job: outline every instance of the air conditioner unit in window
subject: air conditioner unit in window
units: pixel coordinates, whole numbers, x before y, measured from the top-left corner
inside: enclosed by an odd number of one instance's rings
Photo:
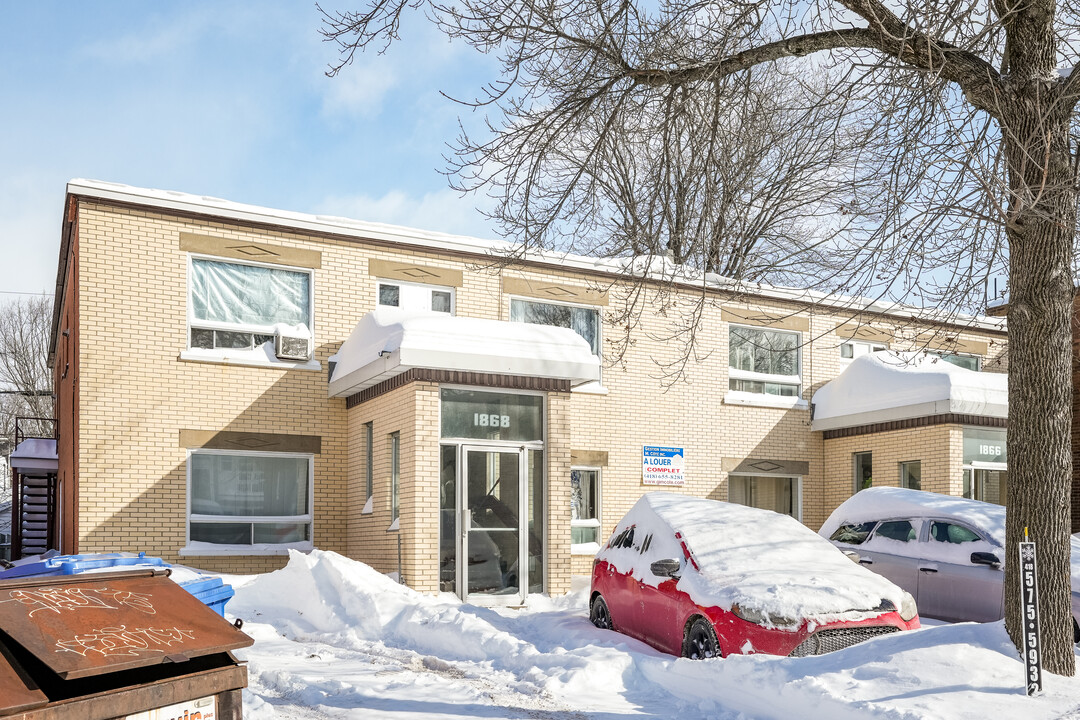
[[[310,358],[310,341],[308,337],[302,336],[292,336],[278,332],[275,336],[275,356],[280,359],[305,361]]]

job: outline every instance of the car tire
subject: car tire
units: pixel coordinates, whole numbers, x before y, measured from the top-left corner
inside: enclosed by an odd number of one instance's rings
[[[717,638],[711,623],[699,615],[689,625],[685,633],[683,647],[683,656],[692,659],[701,659],[717,657],[722,657]]]
[[[614,630],[614,626],[609,609],[605,601],[601,595],[597,594],[590,605],[590,620],[595,627],[602,629]]]

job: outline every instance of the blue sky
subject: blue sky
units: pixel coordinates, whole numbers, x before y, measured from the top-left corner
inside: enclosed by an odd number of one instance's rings
[[[440,172],[447,143],[456,136],[459,118],[470,128],[483,119],[440,95],[440,89],[464,98],[479,86],[478,78],[491,77],[489,59],[449,42],[417,18],[403,28],[403,40],[383,55],[367,52],[335,79],[324,77],[327,64],[336,58],[336,48],[318,35],[320,17],[313,3],[280,0],[153,2],[0,2],[0,294],[0,301],[17,293],[51,292],[54,285],[65,183],[75,176],[194,193],[290,210],[331,214],[486,237],[494,231],[475,209],[484,198],[460,198]],[[330,0],[324,8],[357,8],[346,0]]]

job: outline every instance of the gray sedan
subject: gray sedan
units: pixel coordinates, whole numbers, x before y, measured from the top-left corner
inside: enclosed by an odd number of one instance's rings
[[[978,501],[907,489],[880,487],[861,491],[838,507],[818,531],[854,560],[889,579],[914,596],[921,616],[951,621],[995,621],[1004,616],[1004,563],[1009,554],[1005,549],[1005,508]],[[1073,538],[1072,606],[1075,638],[1080,642],[1080,540]]]

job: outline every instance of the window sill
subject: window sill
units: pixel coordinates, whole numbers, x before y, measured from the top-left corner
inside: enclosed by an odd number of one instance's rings
[[[608,389],[601,385],[600,381],[593,381],[571,388],[571,392],[575,393],[599,395],[605,395],[609,394]]]
[[[191,542],[186,546],[178,551],[180,557],[211,557],[234,556],[287,556],[292,549],[301,552],[310,552],[313,548],[313,543],[307,542],[276,544],[231,545],[200,542]]]
[[[723,398],[724,404],[788,409],[809,410],[809,405],[806,400],[798,397],[789,397],[737,391],[729,391]]]
[[[304,362],[287,361],[271,357],[261,350],[241,350],[233,351],[189,349],[181,352],[178,359],[182,361],[270,368],[285,370],[297,369],[302,370],[320,371],[322,367],[320,362],[314,359]]]
[[[373,495],[368,497],[365,505],[361,511],[361,515],[368,515],[373,514]]]
[[[594,556],[602,549],[598,543],[593,542],[591,543],[571,544],[571,555],[578,556]]]
[[[400,518],[395,518],[391,525],[387,528],[386,532],[398,532],[400,528]]]

